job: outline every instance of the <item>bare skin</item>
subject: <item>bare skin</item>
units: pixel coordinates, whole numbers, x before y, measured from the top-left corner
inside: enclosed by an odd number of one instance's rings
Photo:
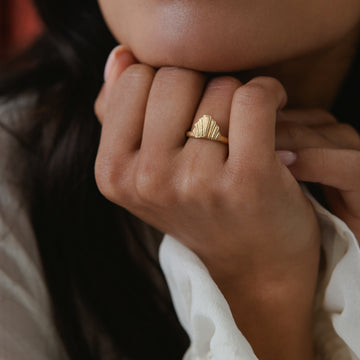
[[[244,333],[260,359],[312,359],[312,307],[318,270],[320,237],[317,221],[311,205],[302,192],[296,180],[318,181],[333,188],[328,192],[334,212],[348,222],[355,233],[360,234],[360,211],[357,207],[360,192],[358,188],[360,140],[352,129],[342,127],[324,110],[313,110],[308,107],[329,108],[353,57],[358,38],[358,24],[360,17],[360,3],[356,0],[315,1],[307,3],[275,0],[244,3],[240,0],[217,1],[99,0],[106,20],[117,39],[128,46],[134,54],[123,48],[118,49],[107,72],[106,81],[95,108],[103,129],[95,170],[98,186],[105,196],[161,230],[172,235],[196,252],[205,263],[227,299],[239,328]],[[206,113],[215,116],[223,134],[229,136],[229,147],[214,142],[185,138],[184,134],[200,116]],[[286,167],[274,150],[294,150],[297,155],[296,161]],[[207,84],[201,71],[212,72],[217,76]],[[338,175],[334,168],[341,160],[345,170]],[[233,78],[216,73],[237,72]]]
[[[359,40],[360,28],[356,28],[345,36],[340,43],[333,46],[310,53],[298,58],[264,67],[241,72],[235,75],[246,81],[256,76],[261,75],[272,76],[281,81],[288,93],[288,99],[287,108],[319,108],[329,110],[342,83],[342,82],[348,71],[357,48]]]
[[[129,65],[122,73],[121,56],[110,74],[96,105],[96,112],[103,125],[102,136],[95,168],[96,179],[100,190],[108,199],[122,206],[162,231],[170,234],[195,251],[204,262],[230,304],[235,320],[261,359],[312,359],[312,306],[318,269],[320,236],[316,217],[309,202],[305,197],[295,179],[274,153],[276,113],[286,105],[286,93],[280,83],[272,78],[256,78],[242,86],[236,78],[224,77],[213,79],[205,88],[205,77],[198,72],[184,69],[165,67],[156,72],[153,68],[142,64]],[[185,140],[184,133],[206,111],[215,117],[225,133],[229,132],[229,150],[223,144],[193,139]],[[166,119],[172,119],[165,128]],[[277,340],[286,338],[286,343]]]
[[[208,72],[238,72],[236,76],[240,81],[245,82],[258,75],[274,76],[285,86],[289,99],[288,106],[302,107],[306,106],[317,107],[329,106],[350,64],[359,39],[360,29],[360,2],[356,0],[334,0],[330,3],[326,0],[305,1],[271,0],[252,1],[238,0],[187,1],[139,0],[98,0],[109,27],[117,39],[131,50],[139,62],[158,68],[162,66],[175,66]]]

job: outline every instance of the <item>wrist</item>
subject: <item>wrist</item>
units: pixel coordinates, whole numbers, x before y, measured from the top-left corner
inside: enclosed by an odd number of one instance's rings
[[[312,331],[313,323],[313,306],[314,298],[313,294],[302,294],[298,292],[298,288],[290,287],[284,285],[273,288],[265,288],[259,291],[248,292],[244,289],[238,292],[224,293],[225,298],[227,299],[235,321],[239,329],[249,342],[258,358],[264,360],[276,359],[280,360],[284,359],[301,360],[313,358],[313,335]]]
[[[263,360],[274,359],[280,360],[284,359],[301,360],[313,358],[313,336],[312,332],[313,322],[313,308],[317,277],[313,273],[313,276],[301,276],[290,272],[281,279],[271,279],[263,274],[251,278],[241,279],[236,285],[233,281],[218,283],[220,289],[227,300],[238,328],[248,340],[258,358]]]

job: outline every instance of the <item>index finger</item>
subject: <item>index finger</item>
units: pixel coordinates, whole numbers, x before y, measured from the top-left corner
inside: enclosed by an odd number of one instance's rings
[[[257,160],[262,160],[274,158],[275,144],[275,125],[278,111],[284,107],[287,101],[287,95],[285,90],[278,80],[268,77],[257,77],[237,89],[233,96],[229,127],[229,162],[235,161],[235,162],[252,159]]]

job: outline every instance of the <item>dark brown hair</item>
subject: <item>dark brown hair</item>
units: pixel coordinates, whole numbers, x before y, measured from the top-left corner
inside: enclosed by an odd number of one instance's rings
[[[68,0],[36,0],[36,4],[47,29],[33,47],[7,67],[0,79],[0,96],[2,102],[22,98],[32,99],[26,113],[15,114],[19,125],[16,129],[2,124],[18,140],[25,152],[27,167],[22,187],[29,204],[29,212],[36,236],[53,305],[56,325],[70,358],[74,360],[151,359],[181,359],[189,342],[175,316],[167,289],[157,261],[156,254],[161,234],[134,217],[125,210],[110,203],[99,192],[95,183],[93,171],[101,129],[93,113],[93,104],[102,83],[103,70],[107,56],[116,43],[107,29],[95,0],[72,1]],[[342,121],[348,122],[359,129],[358,88],[360,72],[357,57],[333,108],[334,114]]]
[[[46,27],[45,33],[26,53],[7,66],[0,79],[0,96],[2,102],[23,98],[31,99],[27,111],[16,115],[18,128],[3,124],[7,131],[12,132],[25,150],[27,164],[22,188],[29,204],[29,211],[44,267],[47,285],[51,296],[57,329],[71,359],[180,359],[185,352],[188,340],[176,318],[165,282],[157,261],[157,249],[162,235],[121,208],[110,203],[99,193],[94,180],[94,165],[101,128],[93,112],[93,103],[102,84],[103,69],[107,56],[116,43],[107,29],[101,16],[96,0],[79,1],[61,0],[37,0],[36,5]]]

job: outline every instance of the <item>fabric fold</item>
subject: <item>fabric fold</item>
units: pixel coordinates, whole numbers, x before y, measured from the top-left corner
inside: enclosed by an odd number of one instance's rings
[[[334,330],[347,346],[352,359],[360,360],[360,251],[359,244],[355,236],[346,224],[340,219],[325,209],[314,199],[310,198],[315,209],[321,225],[322,237],[322,245],[325,252],[326,262],[326,271],[324,279],[324,285],[325,291],[322,306],[324,310],[328,315],[331,320]]]
[[[206,268],[196,254],[168,235],[166,235],[161,245],[159,257],[161,265],[166,277],[171,294],[174,306],[180,322],[190,337],[191,344],[183,359],[188,360],[224,360],[246,359],[253,360],[257,359],[250,345],[238,329],[234,321],[228,304]]]
[[[183,359],[187,360],[224,359],[230,360],[241,359],[252,360],[257,359],[249,343],[237,327],[228,304],[206,268],[196,254],[169,235],[165,235],[159,251],[160,263],[167,281],[178,318],[191,340],[191,344]],[[317,356],[318,359],[345,360],[360,360],[360,252],[358,243],[354,235],[345,223],[321,206],[310,194],[306,193],[313,205],[319,220],[322,236],[322,245],[324,249],[326,262],[326,270],[321,284],[318,290],[319,308],[315,313],[314,325],[315,341],[318,345],[321,356]]]

